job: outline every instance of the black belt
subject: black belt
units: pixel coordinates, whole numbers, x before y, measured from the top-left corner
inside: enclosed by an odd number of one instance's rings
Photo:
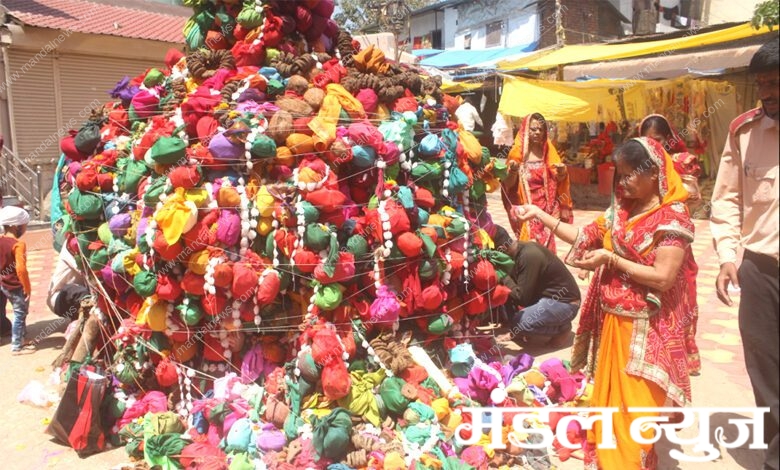
[[[750,261],[756,265],[760,271],[777,276],[780,276],[780,259],[773,256],[757,253],[747,250],[745,250],[743,258]]]

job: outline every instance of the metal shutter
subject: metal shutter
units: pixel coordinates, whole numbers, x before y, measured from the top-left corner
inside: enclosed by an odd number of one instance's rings
[[[11,89],[13,104],[11,118],[14,122],[15,135],[14,147],[18,157],[32,165],[49,162],[59,157],[59,138],[56,134],[59,127],[55,110],[55,84],[54,61],[51,55],[41,57],[34,63],[35,52],[9,49],[10,73],[12,77]]]
[[[148,68],[156,66],[160,67],[162,63],[162,57],[157,61],[145,61],[126,59],[69,54],[63,54],[58,58],[59,76],[59,87],[61,95],[62,115],[62,126],[69,126],[78,129],[89,116],[89,107],[96,99],[103,103],[113,100],[108,93],[124,76],[134,77],[142,73]]]

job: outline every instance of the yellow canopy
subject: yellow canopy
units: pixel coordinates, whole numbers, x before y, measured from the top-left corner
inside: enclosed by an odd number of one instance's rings
[[[555,49],[545,50],[519,59],[502,61],[497,63],[497,70],[503,71],[520,69],[541,70],[553,68],[562,65],[581,62],[611,60],[664,53],[734,41],[745,38],[770,33],[769,27],[763,27],[757,31],[748,23],[734,27],[700,34],[691,34],[676,38],[638,43],[612,44],[573,45]]]
[[[449,94],[453,94],[471,91],[482,87],[482,83],[453,82],[443,82],[441,88],[442,92]]]
[[[500,101],[498,111],[505,115],[520,117],[536,112],[541,112],[547,120],[575,122],[622,120],[618,95],[622,90],[624,102],[634,102],[641,99],[643,90],[642,82],[627,80],[611,80],[603,79],[584,82],[560,82],[526,79],[504,76],[503,91]],[[660,85],[665,82],[655,81],[654,85]]]

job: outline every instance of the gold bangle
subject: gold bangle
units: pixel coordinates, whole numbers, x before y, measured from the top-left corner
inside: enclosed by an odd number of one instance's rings
[[[618,269],[617,266],[617,264],[619,260],[619,258],[617,254],[613,252],[612,259],[612,268],[614,269]]]

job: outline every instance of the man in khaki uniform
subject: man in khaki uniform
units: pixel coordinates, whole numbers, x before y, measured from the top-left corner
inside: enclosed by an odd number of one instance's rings
[[[712,199],[711,228],[720,264],[720,271],[716,283],[718,298],[727,305],[733,304],[728,291],[728,283],[742,291],[739,308],[739,322],[747,370],[750,377],[757,406],[770,408],[769,414],[765,415],[764,435],[768,448],[763,469],[779,469],[778,438],[780,379],[778,372],[780,357],[780,343],[777,336],[780,331],[780,265],[778,225],[780,221],[780,192],[778,184],[780,97],[780,67],[778,39],[776,38],[760,48],[751,60],[749,72],[754,76],[762,106],[742,114],[731,123],[729,135],[722,157]],[[737,253],[740,248],[744,250],[742,263],[737,270]]]

